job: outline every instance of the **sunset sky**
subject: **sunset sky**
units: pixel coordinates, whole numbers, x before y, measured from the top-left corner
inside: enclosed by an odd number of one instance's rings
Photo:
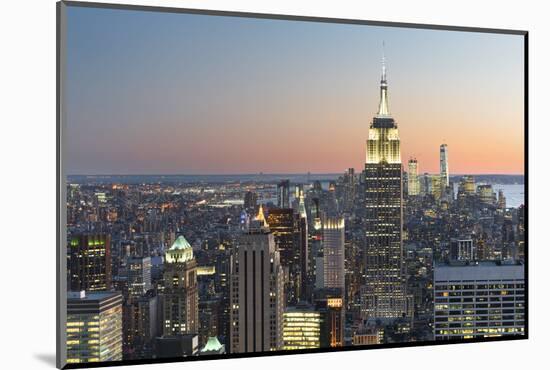
[[[243,18],[83,8],[68,6],[66,91],[67,133],[65,161],[67,174],[166,174],[267,173],[339,173],[350,167],[360,170],[364,167],[365,147],[369,124],[377,110],[383,40],[387,62],[390,110],[399,126],[403,163],[415,155],[421,172],[439,172],[439,144],[448,143],[450,172],[454,174],[522,174],[524,165],[523,54],[523,36]]]

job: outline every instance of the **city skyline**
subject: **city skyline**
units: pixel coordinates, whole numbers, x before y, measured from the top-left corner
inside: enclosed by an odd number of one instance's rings
[[[70,174],[206,174],[269,173],[339,173],[350,167],[361,170],[369,119],[374,113],[382,48],[381,41],[385,39],[390,88],[389,110],[396,119],[402,140],[402,163],[414,156],[418,161],[418,173],[439,173],[439,145],[448,144],[451,174],[523,174],[523,60],[521,36],[329,24],[237,18],[217,17],[142,12],[125,13],[121,11],[73,8],[69,17],[68,60],[68,150],[66,171]],[[108,53],[90,55],[87,50],[97,51],[100,41]],[[225,59],[219,64],[214,57],[223,51]],[[227,46],[231,40],[237,49],[247,53],[241,54]],[[488,68],[496,56],[500,63]],[[312,55],[319,64],[311,68]],[[96,25],[110,24],[108,31]],[[269,59],[279,55],[279,64]],[[191,54],[195,58],[176,59]],[[288,41],[289,31],[296,37]],[[257,86],[246,80],[258,80]]]
[[[500,106],[503,96],[493,92],[494,101],[484,100],[484,74],[471,76],[477,84],[450,100],[448,76],[439,67],[440,60],[427,58],[433,65],[412,76],[405,72],[418,69],[402,65],[399,49],[380,47],[380,58],[362,55],[366,70],[353,58],[345,60],[351,70],[339,70],[342,53],[329,56],[335,64],[315,63],[317,75],[307,69],[312,55],[324,50],[326,38],[307,44],[300,37],[315,39],[310,23],[288,25],[295,38],[281,45],[279,21],[238,20],[226,34],[224,18],[213,18],[215,30],[193,20],[185,27],[208,29],[208,37],[178,47],[178,39],[134,39],[141,16],[134,17],[129,28],[120,12],[101,14],[122,19],[102,19],[112,26],[108,39],[102,39],[103,26],[91,38],[102,45],[89,45],[90,39],[80,38],[73,50],[94,50],[87,60],[70,61],[68,123],[69,167],[115,169],[113,176],[84,176],[80,179],[66,178],[67,276],[67,363],[174,358],[336,348],[397,343],[435,343],[439,341],[500,337],[518,338],[526,334],[525,266],[527,254],[524,189],[522,175],[475,175],[514,168],[501,151],[514,154],[515,148],[494,146],[505,136],[523,129],[521,124],[487,134],[495,112],[513,121],[509,109]],[[118,58],[133,47],[144,51],[158,46],[162,69],[144,55],[121,64]],[[128,182],[123,172],[165,173],[184,165],[196,173],[207,171],[215,176],[142,175]],[[445,115],[462,110],[465,103],[473,118],[460,117],[460,128],[452,123],[437,124],[439,108]],[[150,29],[170,29],[172,37],[182,24],[146,14]],[[460,67],[469,66],[461,54],[474,40],[451,44]],[[472,126],[482,105],[492,116],[485,125]],[[269,174],[294,170],[306,165],[307,176]],[[223,176],[229,172],[266,172],[267,176]],[[163,53],[167,50],[184,53],[181,65]],[[369,42],[386,39],[392,32],[378,30]],[[368,73],[378,77],[374,82],[350,79]],[[207,48],[212,56],[228,55],[230,60],[204,59]],[[439,94],[450,105],[440,106],[429,99]],[[337,177],[316,175],[316,169],[340,173]],[[332,30],[330,43],[349,33]],[[413,59],[425,56],[421,49],[405,53]],[[290,49],[305,46],[300,61]],[[280,47],[277,63],[264,63]],[[233,37],[240,44],[229,50],[225,42]],[[112,62],[99,61],[105,47]],[[429,113],[416,122],[414,113],[423,110]],[[436,137],[447,130],[453,134],[449,140]],[[405,42],[393,33],[391,45]],[[264,35],[250,37],[251,28],[255,28]],[[258,81],[242,77],[256,72]],[[486,172],[489,160],[497,170]],[[376,72],[369,64],[378,58]],[[392,57],[399,67],[390,69]],[[258,42],[269,40],[270,49]],[[349,88],[363,82],[363,89]],[[434,169],[428,155],[434,153]],[[284,99],[285,105],[272,112]]]

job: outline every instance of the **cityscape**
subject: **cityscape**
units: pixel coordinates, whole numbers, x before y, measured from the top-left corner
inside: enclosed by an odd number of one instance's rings
[[[439,171],[426,172],[424,163],[416,157],[402,157],[400,127],[408,124],[405,116],[399,126],[389,107],[390,94],[386,58],[382,58],[379,85],[366,88],[378,89],[378,101],[366,102],[377,109],[373,117],[365,117],[363,167],[342,169],[341,173],[282,173],[178,175],[69,175],[67,181],[67,363],[79,363],[200,356],[334,348],[383,344],[442,341],[525,335],[525,211],[523,174],[461,173],[453,172],[453,146],[442,140],[438,146],[424,147],[418,155],[438,155]]]

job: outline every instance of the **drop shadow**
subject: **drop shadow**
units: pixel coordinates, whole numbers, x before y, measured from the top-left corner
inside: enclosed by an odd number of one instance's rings
[[[53,367],[56,367],[56,355],[54,354],[49,353],[45,354],[44,353],[40,354],[34,354],[34,357],[39,360],[45,364],[49,365]]]

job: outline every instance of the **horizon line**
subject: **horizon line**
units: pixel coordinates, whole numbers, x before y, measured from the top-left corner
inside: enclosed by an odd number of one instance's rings
[[[257,172],[253,173],[159,173],[155,174],[139,173],[115,174],[101,173],[79,174],[67,174],[66,177],[77,176],[263,176],[267,175],[271,176],[282,175],[290,176],[309,175],[313,176],[326,175],[340,175],[348,173],[346,172],[293,172],[289,173],[265,172]],[[525,173],[450,173],[449,176],[468,176],[466,175],[475,176],[525,176]],[[437,172],[425,172],[423,173],[419,173],[418,176],[438,174]],[[358,174],[363,171],[360,171],[355,173]]]

